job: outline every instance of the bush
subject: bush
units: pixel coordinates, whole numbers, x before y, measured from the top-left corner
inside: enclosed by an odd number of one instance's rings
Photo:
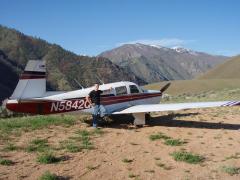
[[[56,180],[59,178],[54,174],[53,174],[48,171],[47,171],[38,179],[41,180]]]
[[[38,162],[44,164],[49,164],[56,163],[60,161],[61,161],[61,159],[56,157],[51,153],[47,152],[49,153],[44,153],[38,156],[37,159]]]
[[[4,159],[0,158],[0,164],[6,166],[8,166],[13,165],[13,161],[6,159]]]
[[[48,143],[47,139],[37,139],[39,138],[32,140],[28,146],[27,145],[26,151],[29,152],[43,152],[49,150],[49,145],[46,143]]]
[[[232,176],[232,175],[239,174],[240,174],[240,168],[235,167],[231,166],[223,166],[222,169],[225,173],[227,173]]]
[[[160,139],[166,139],[164,140],[169,139],[172,137],[167,136],[162,133],[157,133],[159,134],[154,134],[149,136],[150,140],[154,141]]]
[[[171,146],[180,146],[184,144],[186,142],[179,140],[181,139],[168,139],[166,140],[165,140],[164,144]]]
[[[205,159],[201,156],[196,154],[194,154],[187,152],[182,151],[178,152],[174,152],[171,154],[169,155],[173,156],[174,160],[177,161],[181,161],[191,164],[196,164],[200,163]]]
[[[121,161],[125,163],[129,163],[133,162],[133,159],[129,159],[125,158]]]

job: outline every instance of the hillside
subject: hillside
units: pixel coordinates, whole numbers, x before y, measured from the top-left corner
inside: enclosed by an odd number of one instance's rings
[[[4,88],[11,92],[13,91],[13,85],[15,85],[17,81],[16,78],[16,74],[11,73],[12,71],[16,71],[18,75],[24,67],[29,59],[37,59],[46,60],[48,72],[48,84],[50,89],[59,90],[69,90],[74,89],[78,87],[74,79],[78,80],[82,85],[87,86],[91,85],[96,82],[97,82],[96,75],[100,77],[106,83],[110,82],[123,80],[127,80],[139,83],[144,83],[144,81],[137,77],[133,74],[114,64],[109,60],[105,58],[97,58],[85,56],[79,56],[71,52],[64,49],[58,45],[49,43],[41,39],[25,35],[22,33],[15,30],[4,27],[0,25],[0,49],[3,54],[1,60],[0,59],[1,64],[14,64],[14,66],[7,65],[10,69],[2,65],[3,70],[0,71],[1,75],[0,84],[4,84]],[[10,85],[6,84],[4,79],[7,75],[11,80]],[[1,97],[5,97],[5,94],[1,90]]]
[[[204,74],[197,79],[237,79],[235,78],[239,79],[240,77],[240,56],[237,56],[230,59],[230,60],[218,66]]]
[[[5,98],[10,96],[12,94],[12,90],[16,87],[16,84],[18,80],[18,69],[16,65],[10,61],[4,53],[0,50],[0,77],[1,75],[0,87],[1,91],[0,96],[0,102],[5,99]]]
[[[219,101],[239,101],[240,99],[240,79],[203,79],[199,80],[194,80],[172,81],[171,80],[171,85],[167,91],[165,93],[164,97],[161,101],[161,103],[175,103],[192,102],[196,102]],[[151,84],[144,86],[144,88],[149,89],[154,89],[159,90],[161,86],[162,88],[167,82],[160,82],[162,83],[157,83]]]
[[[180,48],[176,48],[172,49],[164,47],[154,46],[141,44],[137,43],[138,44],[126,44],[117,48],[101,53],[99,56],[108,58],[113,62],[121,66],[132,72],[137,76],[149,83],[162,81],[163,80],[175,80],[192,79],[198,75],[203,73],[219,64],[223,63],[226,59],[226,57],[220,56],[215,56],[200,52],[196,52],[188,49]]]
[[[239,100],[240,98],[240,56],[236,56],[224,63],[219,65],[213,69],[200,76],[196,79],[191,80],[187,80],[171,81],[171,85],[169,89],[168,89],[166,93],[176,97],[175,100],[181,96],[185,96],[192,97],[191,99],[196,100],[193,96],[206,96],[202,99],[209,100],[213,99],[216,100],[228,100],[230,99],[235,100]],[[162,82],[160,83],[156,83],[150,84],[145,86],[145,88],[150,89],[161,89],[159,88],[168,82]]]
[[[172,95],[191,94],[199,94],[204,92],[215,91],[220,91],[226,89],[235,89],[240,88],[240,79],[195,79],[193,80],[187,80],[171,81],[171,85],[167,91],[165,92],[168,94]],[[147,89],[156,89],[158,90],[170,81],[167,82],[165,82],[155,83],[144,86]]]

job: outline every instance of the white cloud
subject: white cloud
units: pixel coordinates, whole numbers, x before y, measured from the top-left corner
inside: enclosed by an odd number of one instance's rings
[[[144,39],[132,41],[120,43],[116,44],[116,46],[120,46],[126,44],[134,44],[139,43],[149,45],[154,45],[168,47],[181,46],[185,46],[185,45],[193,42],[196,40],[186,40],[175,38],[164,38],[162,39],[156,39],[158,40],[150,39]]]

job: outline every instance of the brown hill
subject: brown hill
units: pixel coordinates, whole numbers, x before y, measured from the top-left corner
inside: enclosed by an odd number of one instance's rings
[[[226,62],[218,66],[204,74],[197,79],[239,79],[240,77],[240,55],[238,56],[234,57],[229,60]]]
[[[191,94],[199,94],[204,92],[215,91],[220,91],[226,89],[240,89],[240,79],[194,79],[192,80],[182,80],[170,81],[171,82],[171,86],[169,88],[166,92],[168,94],[172,95]],[[166,82],[164,82],[149,84],[145,86],[143,86],[147,89],[154,89],[158,90],[169,82],[169,81]]]

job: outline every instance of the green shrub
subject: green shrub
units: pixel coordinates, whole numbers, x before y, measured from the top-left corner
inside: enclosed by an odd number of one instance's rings
[[[56,163],[60,161],[61,161],[61,159],[54,156],[52,153],[48,152],[46,153],[40,154],[37,158],[37,160],[39,163],[46,164]]]
[[[41,139],[37,138],[37,139],[32,140],[28,146],[27,145],[26,151],[29,152],[44,152],[49,150],[49,145],[46,143],[48,143],[47,139]]]
[[[91,141],[90,140],[90,136],[95,135],[93,134],[97,131],[90,132],[86,130],[79,130],[75,133],[78,135],[79,135],[79,137],[75,139],[79,139],[81,142],[81,149],[93,149],[94,147]]]
[[[181,151],[179,152],[174,152],[171,154],[170,154],[174,159],[176,161],[181,161],[186,162],[192,164],[197,164],[203,162],[204,158],[202,156],[194,154],[187,152]]]
[[[125,163],[129,163],[133,162],[133,159],[129,159],[125,158],[121,161]]]
[[[171,146],[180,146],[184,144],[186,142],[179,140],[181,139],[168,139],[166,140],[165,140],[164,144]]]
[[[0,164],[6,166],[8,166],[13,165],[13,161],[6,159],[4,159],[0,158]]]
[[[240,174],[240,168],[235,167],[231,166],[223,166],[222,168],[223,172],[227,173],[232,176],[232,175],[239,174]]]
[[[82,150],[80,146],[77,144],[73,142],[69,141],[65,141],[63,144],[63,148],[64,148],[69,152],[73,153],[80,152]]]
[[[149,136],[150,140],[154,141],[160,139],[166,139],[164,140],[169,139],[172,137],[167,136],[162,133],[157,133],[159,134],[154,134]]]
[[[19,148],[17,146],[11,143],[9,143],[2,149],[5,151],[15,151]]]
[[[54,174],[53,174],[48,171],[47,171],[38,179],[41,180],[56,180],[59,178]]]
[[[131,178],[136,178],[138,176],[132,173],[130,173],[128,177]]]

